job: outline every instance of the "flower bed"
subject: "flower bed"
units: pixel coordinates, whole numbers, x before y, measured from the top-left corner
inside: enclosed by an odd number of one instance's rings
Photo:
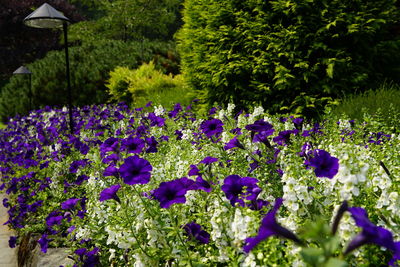
[[[75,134],[68,134],[67,111],[48,108],[33,112],[27,117],[13,119],[1,133],[0,154],[3,188],[9,196],[2,202],[9,210],[9,224],[19,235],[10,239],[10,246],[14,246],[30,233],[40,233],[39,244],[44,253],[48,247],[68,246],[77,266],[122,266],[128,264],[137,266],[303,266],[307,263],[314,266],[376,266],[389,263],[393,265],[400,256],[400,135],[378,133],[379,122],[368,124],[344,120],[311,124],[299,118],[282,118],[265,114],[261,108],[256,108],[252,114],[232,114],[233,104],[227,110],[211,109],[208,117],[200,118],[178,104],[170,112],[159,107],[130,110],[123,104],[86,107],[74,110]]]

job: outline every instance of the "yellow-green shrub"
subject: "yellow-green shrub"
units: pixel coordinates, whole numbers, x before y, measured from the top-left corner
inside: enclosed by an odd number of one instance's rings
[[[168,107],[178,102],[182,104],[187,105],[194,97],[193,91],[189,89],[181,75],[172,76],[171,74],[167,75],[156,69],[154,63],[150,62],[144,64],[137,69],[133,70],[125,67],[118,67],[111,71],[107,85],[112,100],[119,101],[124,101],[133,106],[137,107],[144,106],[147,102],[151,101],[155,104],[160,104],[166,107]]]

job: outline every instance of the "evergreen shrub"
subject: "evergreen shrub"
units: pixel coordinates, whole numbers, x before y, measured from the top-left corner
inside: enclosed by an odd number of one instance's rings
[[[157,68],[167,73],[177,73],[178,58],[175,52],[175,48],[173,42],[153,42],[147,41],[141,42],[99,41],[95,43],[85,43],[81,46],[69,48],[70,56],[71,83],[74,106],[103,103],[109,100],[105,83],[109,76],[109,72],[119,65],[131,68],[136,68],[144,62],[154,60]],[[45,106],[66,105],[67,97],[67,84],[65,70],[65,56],[64,51],[51,51],[44,58],[27,65],[32,72],[33,108],[40,108]],[[16,114],[27,114],[29,107],[28,88],[26,80],[14,75],[2,89],[0,95],[0,117],[2,121]]]
[[[303,0],[244,1],[234,0],[219,1],[215,0],[185,0],[183,15],[184,25],[177,35],[179,43],[178,47],[182,60],[182,71],[191,86],[201,92],[203,102],[210,104],[217,102],[224,106],[232,100],[240,109],[260,104],[272,113],[281,112],[301,113],[310,116],[320,115],[315,111],[322,110],[325,105],[340,96],[369,88],[385,79],[397,81],[399,77],[399,36],[396,29],[400,16],[395,0],[363,0],[345,1],[339,0],[325,1]]]

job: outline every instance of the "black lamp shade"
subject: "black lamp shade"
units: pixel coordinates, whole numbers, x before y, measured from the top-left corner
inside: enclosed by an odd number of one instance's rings
[[[32,74],[32,73],[29,69],[24,66],[19,67],[17,70],[16,70],[12,73],[14,74]]]
[[[60,12],[45,2],[44,4],[37,9],[29,15],[24,19],[24,24],[31,27],[40,28],[59,28],[63,27],[64,22],[65,23],[69,24],[70,22],[71,21]]]

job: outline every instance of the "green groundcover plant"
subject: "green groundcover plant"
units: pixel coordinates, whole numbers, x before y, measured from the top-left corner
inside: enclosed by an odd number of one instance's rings
[[[131,110],[124,104],[82,107],[73,111],[75,130],[73,134],[69,133],[67,111],[48,108],[32,112],[26,117],[15,117],[0,134],[0,153],[2,180],[1,188],[8,196],[3,202],[10,216],[7,224],[17,230],[17,236],[10,238],[10,246],[16,246],[28,233],[36,233],[41,250],[45,253],[49,247],[67,247],[76,266],[379,266],[388,264],[395,266],[400,257],[400,167],[400,135],[375,131],[375,125],[346,119],[313,123],[299,118],[270,116],[261,108],[255,108],[252,113],[233,113],[234,105],[230,104],[227,109],[213,108],[206,117],[199,117],[192,113],[190,107],[175,106],[169,111],[158,105]]]

